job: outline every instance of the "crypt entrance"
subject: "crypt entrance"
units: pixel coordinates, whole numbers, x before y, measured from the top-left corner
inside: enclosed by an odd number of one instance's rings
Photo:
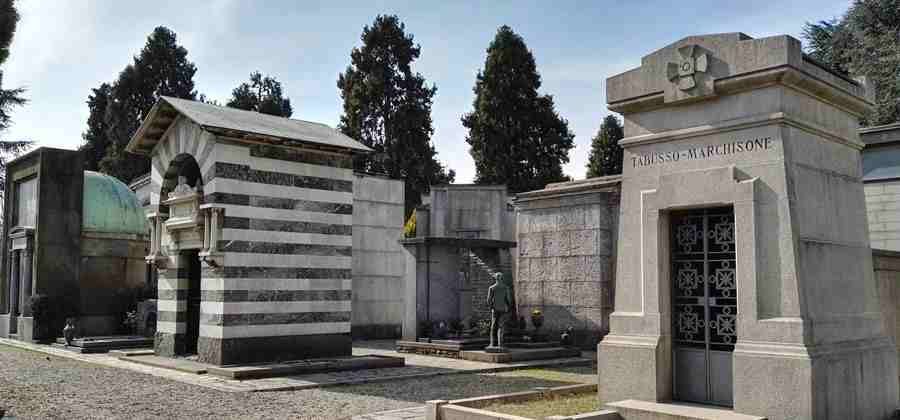
[[[733,207],[717,208],[672,212],[670,216],[671,235],[672,321],[673,336],[672,343],[674,399],[678,400],[729,406],[733,405],[732,354],[737,337],[737,302],[735,224]]]

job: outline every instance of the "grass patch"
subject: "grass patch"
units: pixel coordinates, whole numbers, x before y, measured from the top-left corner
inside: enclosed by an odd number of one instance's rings
[[[576,383],[592,383],[596,382],[596,373],[589,367],[565,367],[563,368],[534,368],[517,370],[498,373],[495,375],[505,377],[527,377],[546,381]]]
[[[516,403],[497,403],[486,406],[480,409],[494,412],[536,419],[542,419],[548,416],[559,415],[566,416],[580,414],[600,410],[597,394],[593,392],[588,393],[570,394],[549,399],[541,399]]]

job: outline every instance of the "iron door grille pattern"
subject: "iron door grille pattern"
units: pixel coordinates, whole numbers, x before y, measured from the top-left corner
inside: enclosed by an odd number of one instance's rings
[[[674,344],[680,347],[702,348],[706,350],[733,351],[737,336],[736,322],[737,304],[734,215],[731,207],[671,213],[672,236],[673,310]]]

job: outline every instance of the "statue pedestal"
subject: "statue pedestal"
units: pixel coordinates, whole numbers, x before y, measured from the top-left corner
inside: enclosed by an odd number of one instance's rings
[[[487,346],[484,351],[488,353],[507,353],[508,351],[506,347],[494,346]]]

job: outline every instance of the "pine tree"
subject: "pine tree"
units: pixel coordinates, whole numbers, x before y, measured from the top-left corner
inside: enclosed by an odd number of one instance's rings
[[[484,69],[478,73],[474,91],[476,96],[473,105],[473,111],[462,117],[462,123],[469,131],[466,139],[476,166],[476,183],[487,184],[506,184],[510,192],[520,192],[543,188],[545,184],[569,179],[562,173],[562,164],[568,162],[568,152],[573,146],[574,135],[568,130],[568,122],[559,116],[555,110],[552,96],[538,94],[542,79],[536,69],[534,57],[527,47],[522,37],[513,32],[509,26],[501,26],[488,48]]]
[[[841,19],[808,23],[804,26],[804,38],[807,42],[807,51],[809,55],[826,65],[840,72],[858,76],[866,76],[874,87],[876,105],[874,111],[861,123],[875,125],[886,124],[900,121],[900,0],[855,0]]]
[[[108,102],[112,87],[109,83],[103,83],[97,88],[92,89],[93,94],[88,97],[87,103],[89,110],[89,115],[87,123],[88,128],[82,135],[84,142],[79,149],[83,155],[84,169],[94,171],[98,171],[100,162],[103,158],[109,145],[107,134],[106,113]]]
[[[10,55],[10,48],[19,18],[15,5],[13,0],[0,0],[0,65],[4,64]],[[23,105],[28,101],[21,95],[26,91],[22,88],[4,89],[0,86],[0,132],[4,131],[11,125],[11,110],[15,107]],[[26,140],[1,140],[0,145],[0,199],[2,199],[5,187],[6,163],[9,158],[17,156],[32,146],[33,142]],[[0,84],[2,84],[3,71],[0,71]]]
[[[149,158],[128,153],[124,150],[129,140],[160,96],[169,96],[190,99],[196,98],[193,79],[196,69],[195,65],[187,60],[187,49],[177,44],[176,33],[164,27],[157,27],[148,38],[144,47],[129,65],[120,73],[118,78],[111,88],[105,113],[106,134],[108,143],[105,154],[99,164],[102,171],[112,175],[127,183],[136,177],[149,172]]]
[[[345,134],[374,149],[374,154],[357,158],[354,163],[356,170],[381,173],[406,180],[406,215],[421,201],[421,195],[428,192],[431,185],[451,183],[455,176],[454,171],[445,169],[436,159],[436,152],[431,142],[433,131],[431,109],[436,87],[427,85],[423,76],[413,72],[412,64],[420,56],[420,48],[413,40],[413,35],[405,33],[405,26],[397,16],[384,16],[378,15],[371,26],[365,26],[361,36],[362,46],[351,51],[351,63],[338,79],[337,86],[341,91],[344,111],[338,128]]]
[[[597,134],[592,140],[591,150],[587,167],[587,171],[586,178],[590,178],[602,176],[621,174],[623,161],[623,150],[618,143],[624,136],[623,128],[616,116],[612,115],[608,115],[604,119]]]
[[[260,72],[255,72],[250,75],[250,83],[244,82],[232,91],[232,98],[226,105],[230,107],[284,117],[289,117],[293,114],[290,99],[283,96],[282,84],[274,78],[267,76],[263,77]]]

